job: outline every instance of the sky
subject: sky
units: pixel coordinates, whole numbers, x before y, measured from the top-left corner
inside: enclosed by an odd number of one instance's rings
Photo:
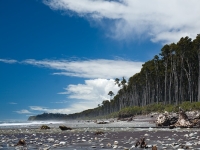
[[[96,107],[104,100],[110,100],[108,92],[113,91],[116,95],[119,88],[114,82],[114,78],[120,78],[125,77],[127,80],[136,73],[140,72],[143,63],[151,59],[159,53],[164,44],[176,43],[181,37],[189,36],[193,40],[199,32],[200,26],[200,0],[175,0],[171,1],[165,0],[63,0],[0,0],[0,120],[26,120],[30,116],[40,114],[45,112],[50,113],[60,113],[69,114]]]

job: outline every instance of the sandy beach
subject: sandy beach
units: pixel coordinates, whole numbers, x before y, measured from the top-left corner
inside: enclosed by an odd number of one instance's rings
[[[154,123],[152,121],[156,118],[141,118],[139,117],[134,120],[130,122],[124,121],[118,121],[110,122],[107,124],[97,124],[91,121],[69,121],[63,122],[61,124],[72,128],[72,130],[62,131],[58,128],[61,123],[45,123],[51,128],[46,130],[41,130],[40,128],[41,124],[24,126],[14,126],[6,127],[0,126],[0,149],[19,150],[31,149],[38,149],[43,150],[54,149],[58,150],[60,149],[79,150],[83,149],[87,150],[94,149],[123,149],[121,150],[130,149],[132,150],[137,149],[143,149],[141,148],[135,148],[135,142],[141,138],[145,138],[145,142],[147,143],[148,149],[152,149],[151,147],[155,144],[158,150],[166,149],[168,150],[173,149],[177,149],[181,150],[186,149],[193,149],[197,150],[200,149],[200,128],[176,128],[172,129],[164,128],[156,128]],[[20,139],[24,139],[27,145],[21,146],[16,146],[16,145]],[[98,132],[103,134],[97,134]]]

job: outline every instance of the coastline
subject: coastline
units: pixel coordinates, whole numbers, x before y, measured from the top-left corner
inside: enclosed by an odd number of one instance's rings
[[[67,149],[71,150],[92,149],[123,149],[139,149],[134,147],[137,140],[140,140],[140,138],[144,138],[150,150],[152,145],[156,145],[158,149],[184,149],[188,148],[197,150],[200,149],[200,128],[177,128],[173,129],[163,128],[156,128],[152,121],[156,118],[148,118],[146,115],[146,118],[139,117],[131,122],[121,121],[117,121],[111,122],[107,124],[97,124],[91,121],[77,121],[77,120],[58,123],[49,122],[47,125],[52,129],[43,130],[39,129],[42,124],[23,126],[18,126],[16,129],[14,126],[10,126],[10,128],[0,128],[0,149],[7,149],[11,150],[18,149],[39,149],[43,150],[52,149]],[[61,125],[70,126],[73,130],[62,131],[58,128],[60,124]],[[21,139],[23,139],[27,142],[25,146],[16,146],[17,142]],[[100,131],[104,134],[95,134]]]

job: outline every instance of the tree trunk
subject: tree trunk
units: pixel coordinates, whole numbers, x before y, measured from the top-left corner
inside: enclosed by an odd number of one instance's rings
[[[200,102],[200,46],[199,44],[198,55],[199,68],[198,71],[199,69],[198,76],[198,102]]]

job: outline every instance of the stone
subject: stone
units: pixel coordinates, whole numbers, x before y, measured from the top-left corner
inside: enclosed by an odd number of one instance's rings
[[[46,125],[43,125],[39,128],[41,129],[45,129],[43,130],[50,129],[50,127]]]
[[[72,130],[72,128],[64,126],[65,125],[63,125],[58,127],[62,130]]]
[[[153,145],[155,146],[152,146],[152,150],[157,150],[157,146]]]
[[[22,146],[26,145],[26,143],[24,139],[20,139],[17,144],[17,146]]]
[[[54,142],[54,139],[52,138],[48,138],[47,141],[50,142]]]
[[[114,145],[118,145],[119,142],[118,141],[114,141]]]
[[[66,145],[66,142],[62,141],[58,144],[62,145]]]

